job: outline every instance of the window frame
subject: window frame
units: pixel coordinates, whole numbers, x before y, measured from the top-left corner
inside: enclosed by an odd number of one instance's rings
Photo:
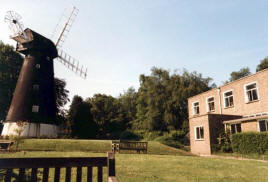
[[[222,93],[223,95],[223,100],[224,108],[227,109],[225,108],[230,108],[234,107],[234,93],[233,89],[229,90],[228,90]],[[226,99],[225,94],[229,92],[232,92],[233,101],[233,105],[231,106],[226,106],[226,102],[225,97]],[[230,97],[232,96],[228,96],[228,98]]]
[[[250,103],[255,102],[260,100],[259,94],[258,85],[257,81],[253,82],[252,82],[245,84],[244,85],[244,93],[245,103]],[[256,88],[253,90],[256,90],[257,98],[258,99],[250,101],[248,96],[247,93],[248,91],[246,87],[251,86],[249,85],[254,85],[252,84],[256,84]],[[251,92],[253,89],[250,89]]]
[[[215,96],[211,96],[206,98],[206,104],[208,114],[210,112],[215,112]],[[210,110],[209,103],[212,103],[207,101],[210,99],[213,98],[214,110]]]
[[[201,125],[199,126],[195,126],[194,129],[195,140],[198,141],[204,141],[205,136],[204,127],[205,126]],[[203,128],[203,138],[197,138],[197,130],[198,128]],[[200,130],[201,129],[199,129],[199,133],[201,133]],[[201,137],[201,134],[200,135]]]
[[[268,130],[268,118],[266,119],[259,119],[258,122],[258,131],[261,132],[267,132]],[[266,123],[266,130],[264,131],[260,131],[261,127],[260,129],[260,121],[265,121]]]
[[[39,111],[39,105],[33,105],[32,108],[32,113],[38,113]]]
[[[192,102],[192,112],[193,116],[200,115],[200,102],[198,101],[194,101],[196,102]],[[193,105],[195,104],[198,103],[198,113],[195,113],[195,107],[197,107]]]
[[[230,128],[231,134],[242,133],[242,124],[240,123],[233,123],[235,124],[230,124]],[[238,125],[240,125],[240,131],[238,131],[237,126]],[[236,131],[232,132],[232,126],[234,126],[234,130]]]

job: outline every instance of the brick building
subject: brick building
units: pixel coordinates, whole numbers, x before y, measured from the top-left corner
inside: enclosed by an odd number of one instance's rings
[[[211,145],[217,143],[217,138],[221,132],[223,132],[225,128],[229,127],[232,133],[251,131],[258,131],[260,132],[268,130],[268,68],[252,75],[239,79],[219,87],[189,98],[188,100],[190,139],[191,152],[200,155],[211,155]]]

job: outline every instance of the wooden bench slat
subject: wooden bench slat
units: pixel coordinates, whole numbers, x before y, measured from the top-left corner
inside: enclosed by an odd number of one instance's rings
[[[70,182],[71,178],[71,167],[66,167],[66,171],[65,180],[66,182]]]
[[[92,182],[92,166],[88,166],[87,169],[87,182]]]
[[[77,173],[76,178],[76,182],[81,182],[82,174],[82,167],[78,166],[80,167],[77,167]]]
[[[31,182],[37,182],[37,168],[32,168],[31,173]]]
[[[81,158],[72,157],[68,158],[8,158],[0,159],[0,168],[6,169],[9,168],[41,168],[62,167],[69,167],[88,166],[96,166],[100,165],[106,167],[107,165],[107,158],[105,157],[99,157]]]
[[[54,181],[55,182],[59,182],[60,178],[60,169],[61,168],[57,167],[55,168]]]
[[[6,171],[5,182],[10,182],[11,180],[12,169],[6,169]]]
[[[43,180],[41,181],[45,182],[48,182],[49,170],[49,168],[44,168],[43,171]]]
[[[18,182],[23,182],[25,174],[25,168],[20,168],[19,170],[19,174],[18,179],[19,177]]]
[[[103,180],[103,170],[102,166],[98,166],[98,182],[102,182]]]

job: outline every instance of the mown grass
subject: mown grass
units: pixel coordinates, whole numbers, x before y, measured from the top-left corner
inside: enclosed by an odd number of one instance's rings
[[[63,139],[25,139],[23,143],[19,145],[19,150],[24,151],[52,151],[71,152],[78,151],[83,152],[106,153],[107,151],[111,151],[111,140],[83,140]],[[158,142],[152,141],[153,142],[148,142],[148,154],[170,155],[190,155],[189,153],[182,150],[167,146],[162,144]],[[11,149],[15,149],[14,145]],[[133,151],[130,153],[135,153],[135,151]],[[129,152],[125,152],[125,153],[129,153]]]
[[[192,156],[166,155],[130,154],[116,154],[116,170],[117,176],[120,182],[181,182],[196,182],[194,181],[203,182],[228,182],[230,181],[239,182],[243,181],[248,182],[261,182],[268,181],[268,163],[255,161],[245,161],[228,159],[212,158],[207,158]],[[105,153],[74,152],[57,152],[21,152],[4,154],[0,154],[0,157],[75,157],[83,156],[87,157],[106,156]],[[64,177],[65,169],[61,169],[61,178],[63,181]],[[75,168],[73,171],[73,178],[75,178]],[[93,173],[96,175],[96,168]],[[52,182],[53,176],[50,176]],[[55,172],[51,169],[52,174]],[[41,170],[39,174],[43,174]],[[106,173],[106,168],[103,173]],[[84,174],[84,181],[86,180]],[[106,180],[106,175],[104,177]]]

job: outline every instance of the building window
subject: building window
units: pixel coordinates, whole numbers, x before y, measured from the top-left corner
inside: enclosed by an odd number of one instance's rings
[[[241,131],[241,123],[237,123],[239,124],[231,124],[231,133],[233,134],[242,132]]]
[[[204,130],[203,126],[197,126],[199,127],[195,127],[195,139],[198,140],[203,140],[204,138]]]
[[[225,108],[231,107],[234,106],[233,93],[232,91],[227,91],[229,92],[225,92],[224,95],[224,100]]]
[[[246,103],[256,101],[258,100],[257,85],[256,83],[252,83],[254,84],[249,84],[245,86],[245,97]]]
[[[39,106],[35,105],[33,105],[32,108],[32,112],[35,113],[39,112]]]
[[[39,89],[39,85],[38,84],[34,84],[33,86],[33,90],[38,91]]]
[[[208,112],[216,111],[215,110],[214,97],[209,97],[211,98],[207,98],[207,106]]]
[[[259,123],[259,130],[260,132],[267,131],[268,131],[268,120],[260,120]]]
[[[195,102],[194,104],[193,102],[193,113],[194,115],[198,115],[200,113],[199,108],[199,102]]]
[[[39,69],[40,69],[40,64],[36,64],[36,68]]]

